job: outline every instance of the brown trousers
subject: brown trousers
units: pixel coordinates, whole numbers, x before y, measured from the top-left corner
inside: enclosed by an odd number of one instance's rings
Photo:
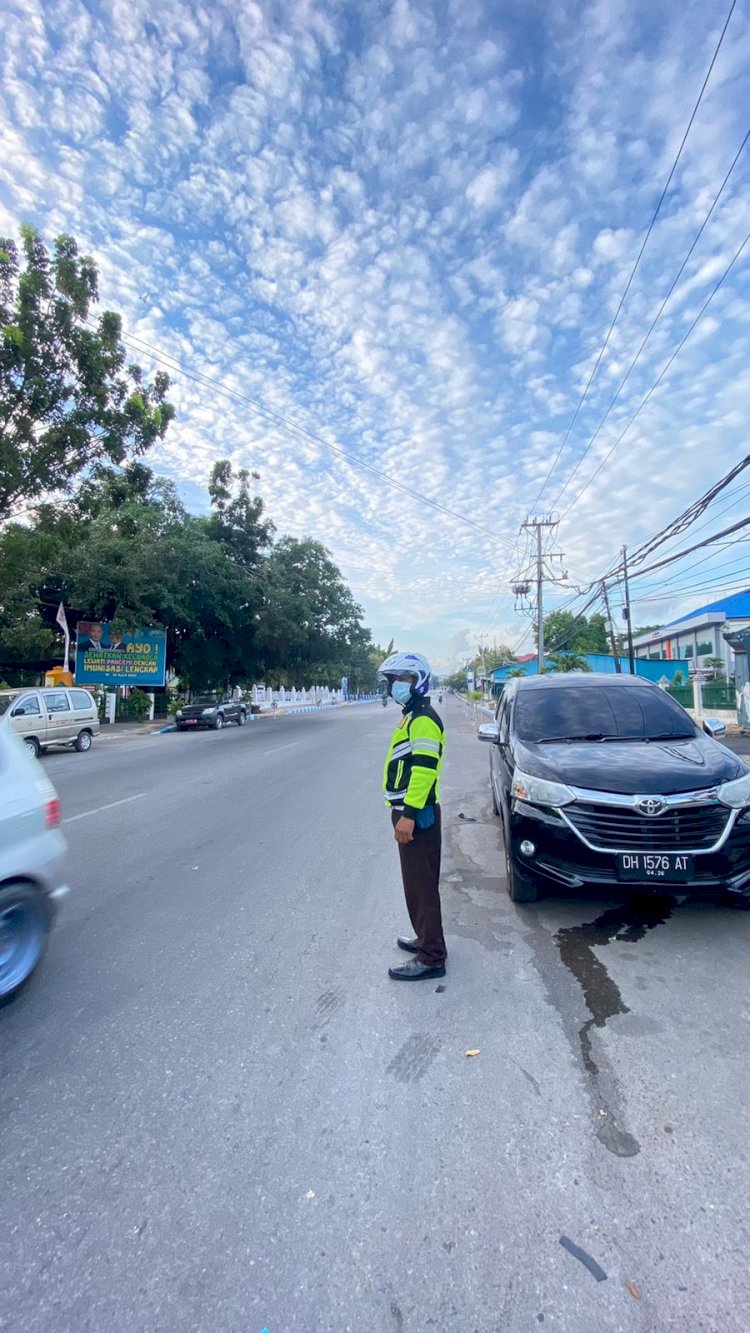
[[[417,960],[430,966],[443,966],[447,953],[442,925],[439,886],[441,859],[441,807],[435,806],[436,821],[431,828],[422,830],[415,826],[413,841],[407,844],[398,844],[403,884],[407,908],[418,945]],[[393,810],[392,821],[394,827],[401,816],[401,812]]]

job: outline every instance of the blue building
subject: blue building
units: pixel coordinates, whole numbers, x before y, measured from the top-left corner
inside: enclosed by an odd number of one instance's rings
[[[677,673],[681,672],[684,682],[688,681],[690,664],[687,659],[655,660],[635,657],[635,674],[647,680],[657,683],[665,678],[670,684]],[[498,694],[501,686],[509,677],[511,672],[522,671],[524,675],[532,676],[538,674],[538,666],[536,658],[531,661],[512,663],[496,669],[491,674],[493,694]],[[587,661],[592,672],[607,674],[616,674],[615,658],[610,655],[593,653],[578,654]],[[629,664],[626,656],[621,662],[622,672],[629,675]]]
[[[687,658],[695,669],[703,666],[707,657],[723,658],[727,676],[731,677],[735,672],[734,652],[727,639],[750,627],[750,589],[736,593],[703,606],[648,634],[637,637],[634,642],[637,661],[649,660],[663,663],[679,658]]]

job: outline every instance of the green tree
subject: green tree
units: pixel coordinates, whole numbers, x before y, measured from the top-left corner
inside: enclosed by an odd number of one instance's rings
[[[449,675],[445,678],[445,687],[459,691],[465,691],[467,687],[467,673],[465,668],[457,671]]]
[[[560,651],[579,653],[607,653],[611,651],[608,639],[606,619],[604,615],[593,615],[589,618],[563,610],[550,612],[544,619],[545,651],[551,654]]]
[[[586,657],[574,652],[561,652],[549,655],[547,670],[554,672],[591,672],[591,667]]]
[[[98,273],[92,257],[81,255],[73,237],[58,235],[51,257],[39,233],[27,225],[21,229],[21,250],[11,238],[0,238],[0,519],[8,517],[21,505],[52,493],[67,490],[83,470],[100,461],[119,463],[144,452],[158,439],[163,438],[175,411],[166,398],[169,378],[160,371],[148,385],[138,365],[126,363],[119,315],[104,310],[94,325],[90,313],[98,298]]]
[[[703,665],[714,670],[717,677],[725,675],[726,669],[726,664],[723,658],[714,656],[710,656],[703,659]]]
[[[362,641],[362,613],[325,547],[313,540],[284,537],[274,545],[263,568],[264,602],[259,637],[266,675],[289,684],[326,683],[348,673],[351,645]]]

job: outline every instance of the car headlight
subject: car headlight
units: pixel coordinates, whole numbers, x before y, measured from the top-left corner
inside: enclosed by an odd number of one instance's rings
[[[750,772],[739,778],[723,784],[718,788],[717,795],[719,800],[728,807],[736,809],[750,805]]]
[[[202,715],[210,715],[216,712],[216,707],[209,707],[202,710]]]
[[[180,719],[183,715],[182,709],[178,709],[176,713],[176,718]]]
[[[537,778],[516,770],[513,777],[512,786],[512,793],[513,797],[534,805],[557,807],[567,805],[575,800],[574,793],[564,784]]]

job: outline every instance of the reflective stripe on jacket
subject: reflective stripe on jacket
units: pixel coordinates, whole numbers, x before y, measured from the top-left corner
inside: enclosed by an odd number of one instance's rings
[[[430,805],[438,803],[440,798],[440,777],[445,745],[445,733],[441,719],[431,706],[429,698],[417,699],[405,712],[391,739],[384,770],[383,788],[387,805],[403,810],[405,817],[414,819],[419,811]]]

